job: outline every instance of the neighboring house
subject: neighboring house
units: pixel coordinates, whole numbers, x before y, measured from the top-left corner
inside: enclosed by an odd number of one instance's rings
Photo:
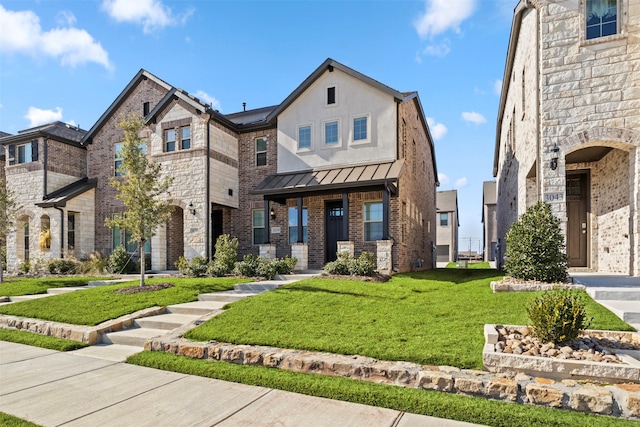
[[[6,181],[5,168],[6,157],[4,148],[0,148],[0,182],[1,180],[3,184],[3,186]],[[11,135],[11,134],[4,132],[0,131],[0,139]]]
[[[444,263],[453,262],[457,261],[458,257],[459,220],[458,209],[457,190],[449,190],[447,191],[438,191],[436,195],[436,228],[437,232],[436,247],[436,261]]]
[[[347,251],[356,256],[367,250],[376,255],[380,271],[387,272],[426,268],[433,264],[436,170],[434,147],[417,93],[398,92],[328,58],[282,104],[224,115],[186,92],[167,83],[145,70],[140,70],[86,134],[79,135],[77,145],[85,157],[82,175],[95,197],[86,209],[93,213],[93,249],[107,256],[119,244],[134,252],[136,245],[128,245],[128,231],[106,228],[105,219],[123,213],[124,209],[109,181],[117,177],[120,148],[124,134],[117,124],[124,116],[135,113],[145,118],[145,127],[140,134],[150,159],[161,164],[162,173],[174,178],[167,198],[174,207],[172,217],[150,240],[145,248],[154,270],[173,269],[178,257],[213,256],[217,237],[225,233],[238,238],[240,255],[251,254],[273,257],[295,256],[299,260],[298,269],[322,268],[327,261],[334,260],[338,251]],[[58,194],[48,194],[46,207],[55,208]],[[33,197],[21,203],[27,206],[40,202]],[[24,252],[17,251],[14,259],[24,259]],[[68,189],[64,195],[67,199],[76,193]]]
[[[16,203],[22,208],[16,213],[15,232],[7,237],[7,265],[9,270],[17,269],[22,261],[34,258],[48,259],[72,255],[78,257],[88,256],[94,249],[94,218],[95,180],[87,179],[86,148],[80,144],[86,131],[60,121],[21,131],[17,134],[0,138],[0,143],[6,151],[6,161],[5,170],[8,188],[13,192]]]
[[[498,248],[497,245],[497,232],[496,209],[496,181],[485,181],[483,184],[483,203],[482,212],[483,234],[484,261],[495,261]]]
[[[570,267],[608,273],[640,274],[640,124],[638,113],[640,94],[636,87],[640,77],[636,52],[640,49],[640,0],[531,1],[521,0],[515,9],[499,108],[493,173],[497,180],[497,214],[500,263],[505,252],[504,237],[509,227],[527,208],[538,201],[548,202],[559,219],[565,236]]]

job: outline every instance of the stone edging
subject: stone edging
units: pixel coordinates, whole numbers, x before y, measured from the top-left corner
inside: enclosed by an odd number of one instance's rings
[[[494,293],[501,292],[519,292],[540,291],[544,291],[558,289],[563,289],[586,290],[586,286],[578,284],[571,284],[569,283],[565,284],[535,283],[506,283],[502,281],[493,281],[489,283],[491,288]]]
[[[580,360],[565,360],[547,357],[533,356],[518,354],[499,353],[495,351],[495,346],[498,342],[499,336],[495,325],[487,324],[484,329],[485,343],[483,350],[483,366],[491,372],[500,373],[509,373],[513,374],[522,373],[528,375],[541,376],[555,380],[571,379],[576,380],[585,380],[616,383],[632,382],[640,384],[640,363],[629,357],[629,364],[617,364]],[[630,341],[635,344],[640,344],[640,334],[633,332],[620,332],[593,330],[586,330],[585,333],[598,333],[606,337],[616,335],[616,336],[625,335],[629,337]],[[518,327],[510,325],[504,325],[508,327]]]
[[[467,370],[445,366],[424,366],[412,363],[383,361],[361,356],[352,356],[260,346],[238,345],[215,342],[192,342],[180,337],[165,337],[152,338],[145,343],[145,350],[160,351],[196,359],[223,361],[232,363],[283,369],[290,371],[344,377],[377,383],[475,396],[504,401],[568,409],[589,413],[611,415],[640,421],[640,384],[613,385],[581,384],[574,380],[557,381],[521,374],[493,373],[476,370]]]
[[[120,331],[128,328],[132,326],[135,319],[167,313],[166,307],[151,307],[111,320],[102,323],[96,326],[86,326],[63,323],[6,315],[0,315],[0,328],[20,330],[60,338],[67,339],[92,345],[99,344],[103,333]]]

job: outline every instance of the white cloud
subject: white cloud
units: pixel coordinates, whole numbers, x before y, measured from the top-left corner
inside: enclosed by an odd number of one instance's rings
[[[193,9],[189,9],[182,14],[177,15],[173,14],[172,10],[160,0],[103,0],[102,7],[107,13],[110,16],[118,22],[127,22],[142,25],[144,33],[150,33],[164,28],[171,25],[183,25],[193,13]]]
[[[108,54],[102,47],[89,33],[84,30],[71,27],[58,28],[47,31],[42,30],[39,17],[33,11],[20,11],[16,12],[7,10],[0,4],[0,20],[3,24],[3,31],[0,31],[0,51],[11,53],[22,53],[37,57],[42,56],[52,57],[60,60],[61,64],[73,67],[91,62],[101,65],[110,70],[113,68],[108,58]],[[75,21],[75,17],[66,15],[66,23],[71,24]]]
[[[448,131],[447,127],[443,124],[441,123],[437,123],[434,118],[427,117],[427,122],[432,136],[434,140],[438,140],[442,138]]]
[[[212,109],[216,110],[220,110],[221,108],[220,103],[217,99],[212,96],[201,90],[197,90],[193,95],[206,103],[211,105]]]
[[[466,177],[462,177],[462,178],[457,179],[454,185],[455,188],[458,189],[466,186],[467,184],[467,179]]]
[[[69,27],[74,25],[76,23],[76,19],[74,14],[72,12],[68,11],[61,11],[57,14],[56,18],[56,22],[61,26],[65,26]]]
[[[439,44],[429,45],[424,48],[421,52],[422,55],[429,56],[443,57],[449,54],[451,50],[450,47],[450,43],[447,39],[445,42]]]
[[[40,109],[36,107],[30,106],[27,113],[24,117],[30,121],[30,127],[34,127],[39,125],[61,120],[62,118],[62,109],[57,106],[55,111],[51,110],[46,110]]]
[[[449,177],[443,173],[438,173],[438,181],[440,184],[441,185],[447,185],[450,181]]]
[[[471,16],[474,11],[476,4],[476,0],[426,0],[426,7],[425,12],[413,23],[416,30],[421,38],[426,38],[441,34],[449,30],[460,32],[460,25],[463,21]]]
[[[500,79],[496,79],[498,80],[495,80],[493,85],[494,93],[499,96],[501,95],[503,81]]]
[[[477,124],[481,124],[486,122],[486,119],[482,114],[474,112],[463,112],[462,114],[462,118],[464,121],[473,123]]]

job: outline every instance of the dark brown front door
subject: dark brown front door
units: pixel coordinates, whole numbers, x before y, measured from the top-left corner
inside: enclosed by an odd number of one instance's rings
[[[325,236],[326,252],[326,262],[337,260],[337,242],[342,240],[342,234],[344,215],[342,201],[337,202],[328,202],[326,205],[325,219],[326,218]]]
[[[575,174],[568,174],[566,178],[567,214],[567,251],[569,267],[587,267],[587,250],[589,233],[587,219],[589,195],[588,190],[588,181],[589,177],[587,173],[579,173]]]
[[[211,237],[212,255],[216,254],[215,253],[215,247],[218,237],[223,234],[223,210],[213,210],[211,213]]]

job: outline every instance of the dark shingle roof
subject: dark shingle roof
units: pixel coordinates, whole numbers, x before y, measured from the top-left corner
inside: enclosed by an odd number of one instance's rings
[[[25,141],[42,136],[54,139],[58,141],[75,145],[80,145],[80,142],[88,131],[86,131],[76,126],[58,121],[50,123],[19,131],[17,134],[13,135],[0,136],[0,144],[6,144],[16,142]]]
[[[436,210],[439,212],[457,212],[457,190],[449,190],[447,191],[438,191],[436,194]]]

